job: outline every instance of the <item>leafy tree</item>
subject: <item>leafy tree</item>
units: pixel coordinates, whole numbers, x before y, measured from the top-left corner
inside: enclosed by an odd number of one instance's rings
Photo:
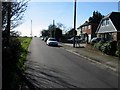
[[[67,32],[67,37],[70,38],[74,36],[74,29],[72,28],[71,30]],[[77,35],[77,31],[75,29],[75,35]]]
[[[104,16],[99,12],[97,11],[95,12],[94,10],[93,15],[92,17],[89,17],[89,22],[96,23],[98,23],[99,25],[99,23]]]
[[[57,26],[52,24],[51,23],[48,27],[48,30],[54,30],[52,29],[57,28]]]
[[[62,37],[62,30],[59,28],[55,28],[57,29],[52,30],[52,34],[53,34],[57,41],[61,41],[60,40]]]
[[[41,32],[42,36],[45,36],[43,37],[49,36],[49,31],[47,30],[42,30]]]
[[[61,39],[62,35],[62,30],[60,28],[62,25],[60,22],[59,25],[54,25],[50,24],[48,27],[49,34],[50,36],[55,38],[59,41]]]

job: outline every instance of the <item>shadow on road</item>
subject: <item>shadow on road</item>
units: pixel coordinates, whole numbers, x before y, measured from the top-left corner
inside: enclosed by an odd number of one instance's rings
[[[45,66],[46,65],[41,65],[40,63],[31,61],[27,61],[26,63],[27,67],[27,71],[26,69],[25,74],[28,80],[36,86],[34,87],[41,88],[78,88],[67,81],[71,80],[70,79],[68,76],[65,76],[65,73],[62,72],[57,69]]]

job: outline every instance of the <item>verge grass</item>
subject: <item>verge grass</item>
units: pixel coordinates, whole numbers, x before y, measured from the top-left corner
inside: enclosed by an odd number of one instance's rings
[[[21,53],[21,58],[19,59],[19,63],[18,67],[22,70],[24,71],[25,70],[25,66],[24,63],[25,63],[28,52],[28,48],[30,43],[32,39],[33,38],[27,37],[19,37],[19,39],[21,43],[22,48]]]

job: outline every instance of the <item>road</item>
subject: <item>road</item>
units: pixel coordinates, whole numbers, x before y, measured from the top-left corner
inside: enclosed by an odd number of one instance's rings
[[[65,50],[61,47],[55,47],[47,46],[46,43],[39,38],[38,39],[37,37],[32,39],[29,49],[29,53],[27,59],[26,66],[27,64],[27,69],[25,72],[27,77],[36,87],[41,88],[117,88],[118,86],[118,79],[117,75],[103,68],[101,68],[95,64],[92,63],[84,58],[83,58]]]

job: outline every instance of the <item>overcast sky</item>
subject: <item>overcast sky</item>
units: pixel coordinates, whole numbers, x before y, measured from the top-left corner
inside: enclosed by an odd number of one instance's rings
[[[73,18],[74,14],[73,13],[74,7],[74,3],[72,2],[37,2],[36,0],[33,2],[34,1],[29,2],[26,13],[25,12],[24,23],[15,29],[16,30],[20,31],[22,36],[30,36],[31,26],[31,19],[32,21],[32,28],[33,36],[38,36],[40,35],[40,31],[44,29],[47,29],[50,24],[52,24],[52,21],[55,20],[55,23],[59,23],[59,22],[65,25],[67,29],[73,27]],[[99,11],[102,15],[106,15],[112,12],[113,11],[118,11],[118,2],[77,2],[77,23],[76,27],[81,26],[79,25],[83,24],[91,15],[92,17],[93,11]]]

